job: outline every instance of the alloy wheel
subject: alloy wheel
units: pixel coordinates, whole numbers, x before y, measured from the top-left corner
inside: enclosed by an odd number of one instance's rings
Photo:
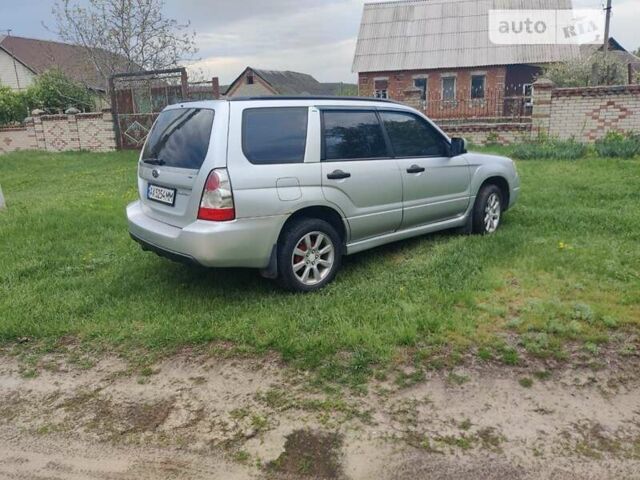
[[[487,200],[485,208],[484,226],[486,233],[494,233],[497,229],[499,225],[501,216],[501,201],[499,195],[496,193],[492,193]]]
[[[306,234],[298,241],[292,254],[291,261],[292,268],[295,276],[298,281],[305,285],[315,285],[321,282],[331,271],[334,265],[335,253],[335,248],[331,239],[328,235],[318,231],[314,231]]]

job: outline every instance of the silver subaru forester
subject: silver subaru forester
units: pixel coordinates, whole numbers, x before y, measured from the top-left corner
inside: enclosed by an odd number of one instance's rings
[[[158,117],[140,155],[138,170],[139,200],[126,207],[130,234],[143,248],[175,260],[186,261],[209,267],[246,267],[259,269],[266,278],[277,278],[283,287],[296,291],[315,291],[333,280],[344,256],[392,242],[453,227],[468,233],[491,234],[497,230],[504,212],[516,202],[521,184],[512,160],[497,156],[467,153],[463,139],[451,139],[419,111],[394,102],[361,98],[294,97],[266,97],[185,103],[167,107]]]

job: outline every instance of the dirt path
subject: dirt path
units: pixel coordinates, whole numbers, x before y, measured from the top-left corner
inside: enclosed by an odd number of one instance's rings
[[[0,356],[0,479],[243,479],[247,478],[450,479],[640,479],[640,373],[637,359],[600,370],[574,367],[533,375],[534,367],[516,369],[471,366],[444,373],[435,373],[400,387],[396,381],[375,381],[362,396],[313,391],[303,376],[290,372],[273,359],[234,360],[182,354],[157,364],[143,376],[131,374],[126,364],[115,358],[104,358],[88,369],[71,366],[61,357],[42,358],[36,377],[12,356]]]

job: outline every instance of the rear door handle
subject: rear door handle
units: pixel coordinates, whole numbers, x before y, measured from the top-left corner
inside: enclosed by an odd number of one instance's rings
[[[343,179],[351,177],[351,173],[345,172],[341,170],[335,170],[327,175],[327,178],[333,180]]]
[[[414,164],[405,171],[410,174],[414,174],[421,173],[425,171],[425,168],[419,166]]]

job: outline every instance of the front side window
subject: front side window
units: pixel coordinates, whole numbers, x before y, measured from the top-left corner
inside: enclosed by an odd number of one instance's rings
[[[422,119],[410,113],[398,112],[382,112],[381,115],[384,125],[392,145],[394,156],[399,158],[408,157],[445,156],[447,151],[444,138],[430,125]]]
[[[279,164],[300,163],[304,162],[307,135],[308,109],[304,107],[276,107],[272,108],[256,108],[244,110],[243,115],[242,140],[243,151],[247,159],[254,164]]]
[[[389,157],[381,126],[374,111],[324,111],[323,116],[323,124],[324,160],[333,160],[366,159]]]
[[[442,79],[443,97],[443,101],[454,101],[456,98],[456,77],[445,77]]]
[[[199,170],[208,152],[214,116],[214,111],[209,109],[202,109],[186,108],[166,110],[159,115],[148,138],[142,154],[142,161],[153,162],[158,165]]]
[[[471,99],[485,99],[485,83],[486,79],[485,75],[473,75],[471,78]]]

